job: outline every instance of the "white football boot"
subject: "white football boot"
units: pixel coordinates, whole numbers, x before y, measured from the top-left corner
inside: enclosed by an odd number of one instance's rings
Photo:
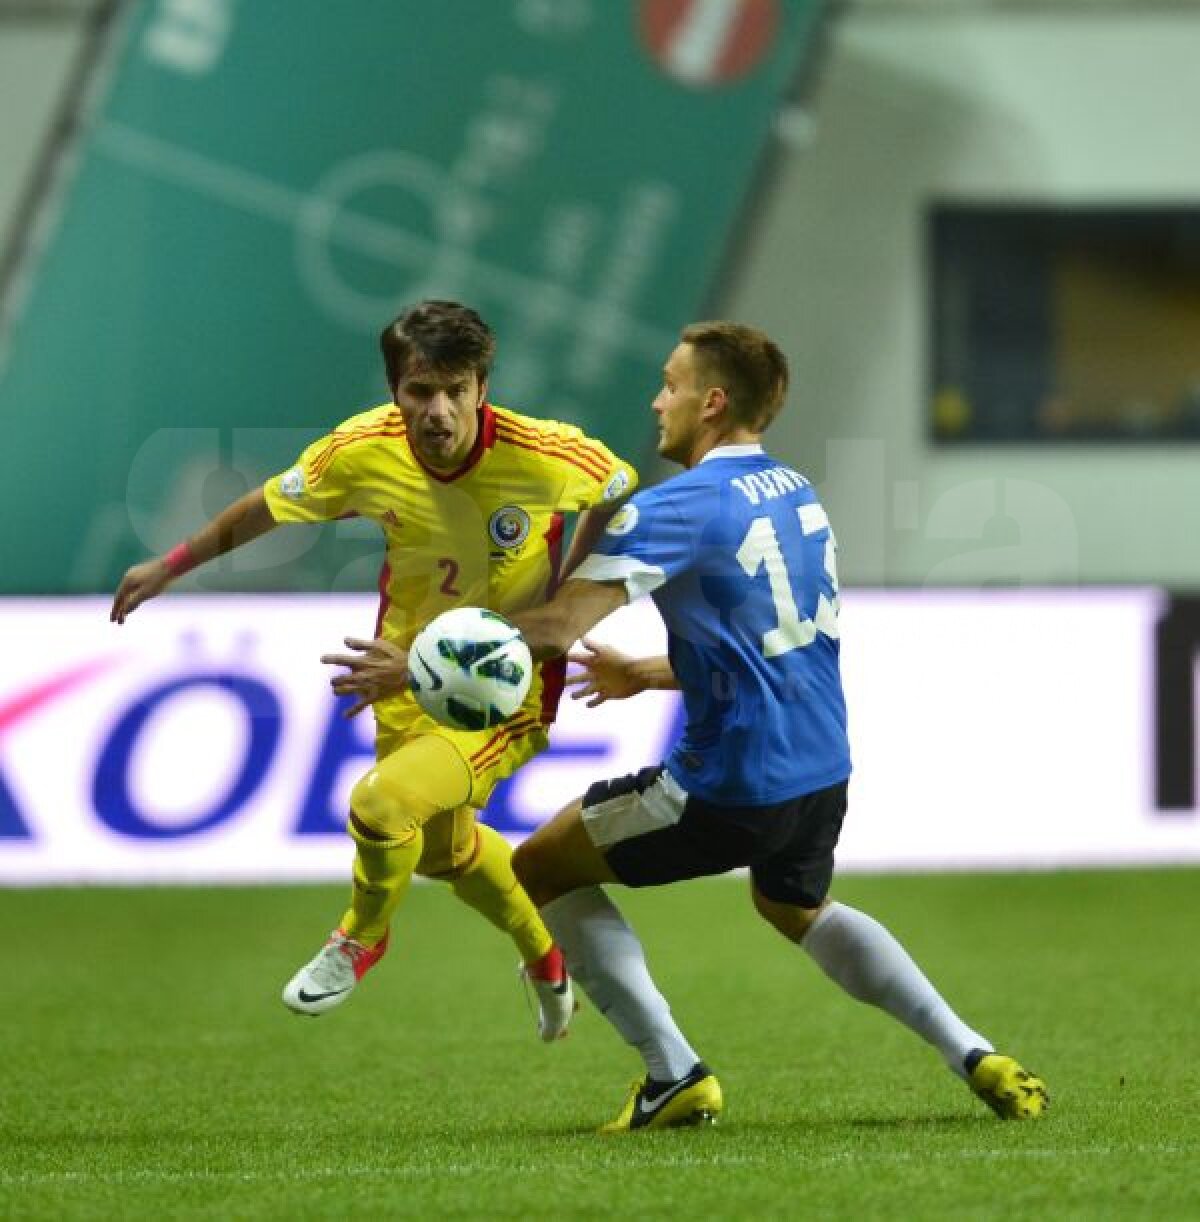
[[[520,964],[517,969],[522,978],[532,989],[538,1004],[538,1035],[544,1042],[552,1042],[564,1037],[568,1032],[569,1023],[578,1006],[563,958],[557,947],[553,948],[535,965]]]
[[[317,955],[294,975],[284,988],[282,998],[285,1005],[296,1013],[311,1016],[319,1016],[345,1001],[360,979],[386,953],[388,936],[374,946],[367,946],[351,937],[339,928],[334,931]]]

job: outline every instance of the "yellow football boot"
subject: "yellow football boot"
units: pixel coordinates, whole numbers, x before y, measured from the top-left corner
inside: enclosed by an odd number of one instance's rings
[[[1046,1085],[1042,1079],[1022,1067],[1014,1058],[998,1053],[977,1050],[968,1055],[965,1063],[970,1089],[1001,1118],[1020,1120],[1038,1118],[1049,1108],[1050,1100]]]
[[[617,1117],[600,1128],[599,1133],[610,1134],[645,1129],[659,1129],[710,1124],[714,1124],[723,1106],[723,1097],[719,1082],[703,1062],[698,1062],[684,1078],[672,1083],[653,1082],[648,1076],[633,1083],[628,1099]]]

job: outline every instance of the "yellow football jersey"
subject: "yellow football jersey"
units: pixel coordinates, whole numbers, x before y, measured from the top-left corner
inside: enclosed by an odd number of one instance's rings
[[[443,475],[424,466],[410,447],[401,410],[390,404],[356,415],[307,448],[294,466],[265,483],[266,504],[278,522],[317,522],[352,516],[369,517],[383,529],[387,552],[380,580],[381,605],[376,633],[407,648],[420,628],[437,614],[459,605],[486,606],[507,615],[541,604],[554,590],[561,552],[564,514],[621,500],[636,486],[634,468],[572,425],[520,415],[503,407],[484,403],[477,442],[459,470]],[[530,694],[542,700],[545,719],[552,718],[558,691]]]

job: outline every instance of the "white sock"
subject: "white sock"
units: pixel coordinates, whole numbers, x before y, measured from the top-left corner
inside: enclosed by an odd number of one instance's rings
[[[866,914],[837,902],[829,904],[818,916],[804,936],[802,946],[829,977],[854,998],[879,1007],[937,1048],[952,1070],[965,1079],[964,1057],[973,1049],[993,1050],[990,1042],[962,1022],[887,928]]]
[[[539,912],[563,953],[569,971],[600,1012],[643,1057],[649,1077],[661,1081],[674,1081],[686,1075],[699,1059],[674,1022],[668,1004],[650,977],[640,941],[600,886],[586,886],[547,903]]]

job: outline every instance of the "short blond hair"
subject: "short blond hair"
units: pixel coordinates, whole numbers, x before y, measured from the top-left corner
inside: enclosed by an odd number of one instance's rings
[[[702,321],[683,328],[680,339],[694,349],[704,376],[714,378],[726,394],[732,415],[736,422],[756,432],[764,431],[778,413],[785,399],[789,381],[789,371],[786,358],[780,348],[762,331],[743,324],[725,321]]]

